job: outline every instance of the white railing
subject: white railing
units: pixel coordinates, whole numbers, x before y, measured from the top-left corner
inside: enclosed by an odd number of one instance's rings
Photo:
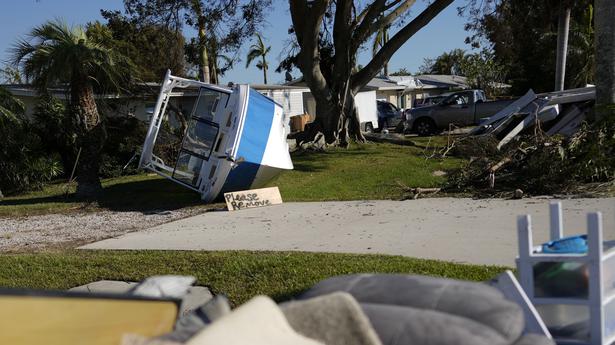
[[[532,239],[532,224],[530,215],[520,216],[518,222],[519,257],[517,259],[517,267],[521,285],[529,298],[534,305],[582,305],[587,306],[589,313],[589,338],[585,344],[596,345],[612,344],[615,339],[615,310],[606,307],[615,300],[615,285],[612,278],[608,278],[609,283],[606,287],[604,283],[605,277],[611,276],[610,272],[615,273],[615,265],[610,260],[615,254],[615,248],[606,248],[603,238],[603,231],[602,216],[600,212],[587,214],[587,236],[588,250],[586,254],[544,254],[534,247]],[[533,265],[540,262],[580,262],[586,265],[588,273],[588,297],[535,297]],[[552,241],[561,239],[564,233],[563,226],[562,208],[560,202],[555,202],[550,204],[550,237]],[[561,343],[566,342],[563,338]]]

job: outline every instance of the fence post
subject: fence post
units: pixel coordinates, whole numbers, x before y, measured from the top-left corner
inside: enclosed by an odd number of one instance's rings
[[[587,214],[588,238],[588,252],[589,260],[588,264],[589,276],[589,292],[588,297],[589,303],[590,325],[590,343],[593,345],[601,345],[604,337],[604,311],[602,307],[603,295],[602,254],[603,256],[602,221],[602,216],[600,212]]]
[[[563,236],[563,221],[562,206],[561,202],[557,201],[555,202],[551,202],[549,206],[550,212],[550,241],[560,240]]]

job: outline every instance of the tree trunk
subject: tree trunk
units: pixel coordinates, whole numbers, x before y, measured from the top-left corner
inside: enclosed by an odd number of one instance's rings
[[[326,143],[330,145],[336,145],[347,146],[350,141],[365,142],[365,138],[361,131],[359,118],[354,95],[349,90],[345,97],[343,93],[338,98],[340,102],[333,102],[320,96],[314,96],[316,101],[316,120],[318,123],[317,130],[324,134]],[[340,106],[344,102],[345,98],[345,107]]]
[[[90,199],[98,197],[102,192],[102,186],[99,177],[99,172],[101,153],[106,137],[106,132],[103,125],[95,102],[93,89],[91,84],[86,78],[80,80],[76,80],[71,83],[71,100],[73,112],[78,121],[78,134],[77,143],[81,147],[82,151],[77,167],[77,189],[76,193],[78,197]]]
[[[264,78],[264,84],[266,85],[268,83],[267,78],[267,67],[264,66],[263,68]]]
[[[597,121],[606,117],[615,117],[615,111],[609,108],[615,104],[615,1],[611,0],[595,0],[595,29],[596,37],[595,44],[596,68],[595,72],[596,90],[596,101],[597,107],[596,115]]]
[[[200,0],[192,0],[192,6],[193,10],[197,18],[198,34],[199,58],[199,64],[200,80],[207,83],[211,83],[211,76],[209,63],[209,59],[206,42],[207,44],[206,24],[201,5]]]
[[[217,53],[215,52],[215,48],[212,48],[211,51],[205,53],[208,53],[208,55],[210,78],[209,83],[212,84],[217,84],[219,83],[218,72],[218,66]],[[213,57],[209,58],[210,54]]]
[[[201,75],[200,76],[201,81],[208,83],[212,82],[211,81],[211,76],[209,64],[209,58],[206,46],[206,36],[204,27],[201,27],[201,24],[199,24],[199,35],[198,33],[199,41],[199,62]],[[200,19],[199,22],[205,21]]]
[[[555,85],[555,91],[560,91],[564,90],[565,77],[569,30],[571,13],[571,7],[567,5],[562,1],[560,4],[560,11],[558,23],[557,50],[556,68]]]

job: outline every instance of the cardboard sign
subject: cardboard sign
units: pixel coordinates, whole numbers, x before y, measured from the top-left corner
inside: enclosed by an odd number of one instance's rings
[[[224,195],[228,210],[231,211],[252,208],[281,204],[282,200],[278,187],[266,188],[249,190],[225,193]]]

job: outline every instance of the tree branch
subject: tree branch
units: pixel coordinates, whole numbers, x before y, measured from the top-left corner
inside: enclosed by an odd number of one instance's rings
[[[407,11],[417,0],[395,0],[388,4],[383,4],[383,6],[379,13],[376,13],[376,15],[368,21],[364,20],[361,24],[361,27],[357,28],[353,40],[356,44],[354,48],[358,49],[362,43],[381,28],[391,25],[396,19]],[[395,6],[398,5],[394,10],[385,15],[384,14]],[[380,18],[376,20],[379,16]]]
[[[297,61],[306,82],[313,92],[318,93],[324,97],[330,98],[330,94],[327,90],[327,83],[321,71],[320,66],[319,33],[326,10],[330,0],[316,0],[310,3],[305,0],[289,0],[293,24],[300,48]]]
[[[348,47],[350,42],[351,36],[350,25],[352,8],[354,1],[350,0],[337,0],[335,18],[333,30],[334,44],[335,52],[334,77],[333,83],[341,83],[345,82],[350,73],[351,64]]]
[[[451,4],[454,0],[436,0],[431,4],[425,10],[399,31],[383,46],[367,65],[352,77],[351,82],[353,93],[355,93],[368,83],[378,72],[383,66],[404,43],[425,26],[442,11]]]
[[[370,28],[374,20],[382,13],[384,9],[386,4],[386,0],[376,0],[370,5],[357,17],[357,21],[356,28],[354,31],[352,41],[355,42],[355,47],[353,47],[353,51],[356,51],[361,44],[370,35],[366,35]]]
[[[392,11],[374,23],[371,28],[368,34],[368,38],[370,36],[381,28],[390,25],[400,16],[406,12],[417,0],[406,0]]]

